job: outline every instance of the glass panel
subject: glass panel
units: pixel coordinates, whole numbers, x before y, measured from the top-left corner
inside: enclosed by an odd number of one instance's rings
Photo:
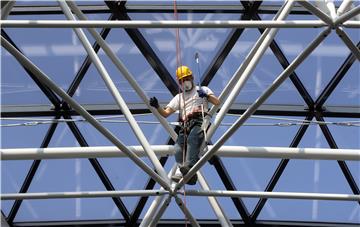
[[[324,105],[352,106],[359,106],[360,104],[360,97],[359,86],[360,82],[359,75],[360,69],[360,65],[355,59],[355,61],[352,65],[348,70],[345,75],[335,89],[329,96],[327,100]]]
[[[33,104],[49,104],[50,102],[47,97],[40,89],[38,86],[31,78],[28,74],[21,66],[15,58],[8,53],[5,49],[1,48],[1,56],[2,66],[6,65],[8,67],[1,67],[1,97],[2,105],[10,105],[30,103]]]
[[[336,161],[312,160],[291,160],[287,166],[283,174],[275,188],[275,191],[284,192],[298,192],[321,193],[334,193],[353,194],[347,182]],[[359,205],[354,202],[303,200],[278,200],[272,199],[267,202],[275,210],[275,216],[265,212],[261,213],[260,219],[297,220],[312,221],[347,222],[355,219],[350,216],[356,215],[355,207]],[[307,131],[304,136],[299,147],[328,147],[327,143],[318,126],[311,126]],[[285,207],[292,210],[292,212],[286,212]],[[341,206],[341,210],[337,209]]]
[[[160,79],[148,64],[143,56],[133,42],[122,29],[113,29],[106,40],[116,54],[143,90],[149,97],[153,96],[157,96],[159,100],[168,100],[172,97],[165,85],[161,81]],[[78,90],[75,98],[81,103],[115,103],[113,98],[102,78],[95,67],[91,65]],[[143,102],[132,87],[122,75],[113,63],[102,50],[99,54],[101,60],[123,98],[127,102]]]

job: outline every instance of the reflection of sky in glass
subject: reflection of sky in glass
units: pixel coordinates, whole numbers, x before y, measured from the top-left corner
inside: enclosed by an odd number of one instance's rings
[[[66,91],[86,56],[86,52],[72,30],[68,29],[4,29],[25,54],[33,62]],[[48,220],[121,219],[121,215],[110,198],[100,199],[80,199],[25,201],[14,221]],[[290,160],[274,191],[288,191],[336,193],[352,193],[336,161],[318,161]],[[29,192],[106,190],[87,159],[69,160],[43,160],[30,187]],[[269,200],[258,219],[269,220],[302,220],[311,221],[360,222],[360,210],[356,202]],[[318,97],[350,53],[340,38],[333,32],[295,71],[314,100]],[[129,37],[122,29],[112,29],[106,40],[149,97],[156,96],[163,102],[170,101],[171,94]],[[1,48],[1,99],[3,105],[51,104],[46,97],[12,56]],[[231,29],[180,29],[182,63],[190,66],[195,74],[195,82],[200,80],[194,58],[196,51],[200,56],[200,76],[206,70],[230,33]],[[223,158],[223,162],[238,190],[264,190],[279,162],[275,159]],[[243,125],[224,145],[289,147],[300,126],[281,127],[275,126],[249,126]],[[270,48],[259,62],[237,99],[238,103],[253,103],[283,70]],[[257,29],[246,29],[208,86],[219,95],[260,36]],[[146,175],[134,164],[127,159],[98,159],[117,190],[142,189],[147,181]],[[175,29],[139,29],[172,76],[176,68]],[[50,125],[2,127],[2,148],[39,147]],[[280,29],[275,39],[290,63],[320,33],[322,29]],[[74,97],[81,104],[114,104],[113,100],[95,67],[91,66]],[[359,65],[356,61],[324,105],[349,106],[360,106]],[[2,193],[13,193],[18,191],[33,161],[2,161]],[[138,103],[142,101],[104,53],[100,51],[99,56],[127,103]],[[360,132],[358,127],[328,126],[339,148],[359,149]],[[304,101],[290,80],[286,80],[265,104],[304,105]],[[314,147],[329,148],[327,141],[318,126],[310,126],[298,147]],[[66,124],[60,123],[49,147],[80,146]],[[102,123],[128,146],[139,144],[127,123]],[[140,124],[150,144],[167,144],[168,136],[160,124]],[[187,198],[187,205],[197,218],[216,218],[205,198]],[[112,144],[87,123],[76,123],[90,146],[103,146]],[[178,15],[184,20],[237,20],[241,15],[233,14],[202,14],[191,13]],[[202,170],[212,189],[225,189],[213,166],[208,164]],[[152,14],[130,13],[132,20],[172,20],[174,14]],[[239,215],[229,197],[218,199],[230,218],[238,219]],[[173,201],[162,218],[182,218],[183,215]],[[43,15],[39,16],[10,16],[9,19],[65,19],[64,15]],[[359,162],[346,162],[358,185],[360,177]],[[280,120],[259,119],[251,118],[246,123],[278,123]],[[355,44],[360,36],[356,29],[345,29]],[[129,210],[135,207],[138,198],[122,199]],[[258,199],[244,199],[246,207],[252,212]],[[213,143],[225,133],[229,126],[221,126],[214,136]],[[13,201],[6,201],[2,203],[3,212],[8,215]],[[108,20],[109,14],[92,15],[91,19]],[[156,121],[152,115],[136,117],[137,120]],[[226,116],[224,122],[233,123],[238,117]],[[289,19],[309,19],[310,17],[289,15]],[[329,118],[325,121],[350,121],[358,119],[339,119]],[[166,165],[166,170],[170,169],[174,161],[171,156]],[[145,1],[128,0],[129,4],[141,4]],[[34,1],[18,1],[17,4],[41,3]],[[77,1],[82,4],[95,3],[99,1]],[[264,15],[262,19],[271,20],[274,15]],[[266,1],[266,4],[280,4],[280,1]],[[219,0],[210,4],[225,4]],[[225,1],[230,4],[239,4],[235,1]],[[175,121],[176,117],[172,116],[168,121]],[[15,122],[2,120],[2,124]],[[90,42],[95,42],[87,32]],[[186,187],[198,189],[199,185]],[[177,1],[181,3],[189,3],[193,1]],[[196,1],[201,4],[210,1]],[[56,212],[60,207],[64,212]],[[150,165],[149,160],[143,160]]]

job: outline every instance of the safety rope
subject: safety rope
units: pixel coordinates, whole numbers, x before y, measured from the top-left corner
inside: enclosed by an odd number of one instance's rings
[[[178,94],[180,94],[181,94],[181,88],[180,86],[182,86],[182,93],[183,109],[183,113],[181,110],[181,100],[180,95],[179,96],[179,118],[180,120],[182,116],[183,118],[183,140],[183,147],[182,145],[183,153],[183,161],[182,165],[184,166],[186,158],[187,140],[187,129],[186,131],[187,123],[186,107],[185,96],[185,87],[183,82],[182,85],[179,84],[178,89]],[[179,28],[175,28],[176,34],[176,65],[177,70],[181,65],[182,67],[181,56],[180,37],[180,33]],[[174,12],[174,16],[176,21],[178,21],[178,17],[177,6],[176,0],[173,0]],[[184,192],[184,206],[186,209],[186,195]],[[184,215],[185,225],[187,227],[187,219],[186,215]],[[186,191],[186,187],[184,184],[184,191]],[[181,70],[180,74],[182,75],[183,72]],[[182,68],[179,69],[182,70]]]

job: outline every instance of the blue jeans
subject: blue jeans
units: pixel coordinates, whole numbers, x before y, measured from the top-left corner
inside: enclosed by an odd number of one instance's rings
[[[188,126],[186,128],[186,149],[183,148],[185,143],[184,139],[185,135],[184,134],[184,128],[182,128],[179,132],[178,138],[175,145],[175,159],[178,164],[182,165],[183,163],[183,155],[184,149],[186,153],[184,163],[184,165],[192,167],[199,159],[199,155],[201,147],[204,141],[204,133],[202,129],[201,128],[202,123],[202,119],[192,119],[188,122]]]

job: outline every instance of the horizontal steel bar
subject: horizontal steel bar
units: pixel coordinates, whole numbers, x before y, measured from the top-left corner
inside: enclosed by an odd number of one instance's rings
[[[286,192],[274,192],[252,191],[231,191],[213,190],[209,191],[199,190],[188,190],[184,191],[177,191],[177,194],[180,194],[190,196],[233,197],[267,198],[288,199],[299,199],[322,200],[359,201],[360,201],[360,195],[346,194],[317,193]],[[156,196],[168,194],[170,193],[164,190],[129,190],[125,191],[94,191],[72,192],[50,192],[28,193],[9,193],[1,194],[1,200],[30,199],[51,199],[74,198],[89,198],[112,197],[148,196]]]
[[[51,192],[29,193],[11,193],[1,194],[1,200],[32,199],[50,199],[71,198],[90,198],[111,197],[115,197],[150,196],[156,196],[168,194],[170,193],[168,191],[160,190],[127,190],[123,191],[94,191],[72,192]]]
[[[223,21],[219,20],[209,21],[190,21],[186,20],[180,21],[173,20],[151,21],[142,20],[134,21],[125,21],[127,20],[116,21],[99,20],[85,21],[52,20],[0,20],[0,26],[7,28],[111,28],[183,28],[315,28],[326,27],[327,24],[319,20],[300,20],[278,21],[261,20],[263,21],[229,20]]]
[[[57,112],[53,106],[49,105],[5,105],[1,107],[1,111],[0,113],[1,117],[27,117],[50,116],[56,116]],[[305,105],[290,105],[268,104],[262,104],[255,113],[255,115],[265,115],[288,116],[305,116],[309,115],[309,111]],[[360,118],[360,110],[359,106],[325,106],[321,114],[325,117],[359,118]],[[115,104],[83,104],[82,106],[90,113],[93,115],[112,115],[123,114]],[[133,114],[151,113],[145,104],[139,103],[128,103],[128,107]],[[227,113],[234,114],[242,114],[251,104],[233,104]],[[68,115],[74,116],[79,115],[76,111],[70,110],[71,111],[60,110]],[[168,103],[160,103],[160,106],[164,106]]]
[[[224,191],[218,190],[208,191],[190,190],[186,190],[184,194],[187,196],[203,196],[226,197],[239,197],[262,198],[266,198],[289,199],[298,199],[321,200],[329,200],[352,201],[360,201],[360,195],[346,194],[341,194],[319,193],[311,193],[289,192],[274,192],[252,191]]]
[[[240,4],[232,4],[224,1],[221,5],[217,4],[188,4],[179,2],[177,5],[177,11],[180,13],[184,12],[195,13],[241,13],[245,12],[244,7]],[[126,12],[131,13],[151,13],[155,12],[168,13],[173,13],[174,11],[173,4],[169,4],[166,2],[161,2],[161,4],[147,4],[145,3],[143,4],[128,2],[126,4]],[[26,15],[49,14],[63,14],[63,13],[59,6],[43,5],[35,5],[18,5],[13,8],[11,15]],[[110,13],[109,8],[105,5],[79,5],[79,9],[84,13],[88,14],[93,13]],[[265,3],[258,8],[258,13],[263,14],[276,14],[281,6],[282,5],[267,5]],[[305,9],[301,6],[294,6],[290,14],[296,14],[309,15],[310,13]]]
[[[347,160],[360,161],[360,149],[341,149],[319,148],[300,148],[278,147],[256,147],[234,146],[222,146],[215,155],[222,157],[232,157],[255,158],[303,159],[336,160]],[[104,146],[102,147],[68,147],[46,148],[26,148],[4,149],[0,149],[2,160],[54,159],[77,158],[98,158],[121,157],[128,157],[115,146]],[[167,156],[175,154],[174,146],[170,145],[155,145],[151,147],[157,156]],[[129,150],[139,157],[145,157],[146,154],[141,146],[128,146]],[[208,148],[211,149],[213,146],[209,144]]]
[[[359,28],[360,26],[360,21],[348,21],[342,24],[342,25],[347,28]]]

